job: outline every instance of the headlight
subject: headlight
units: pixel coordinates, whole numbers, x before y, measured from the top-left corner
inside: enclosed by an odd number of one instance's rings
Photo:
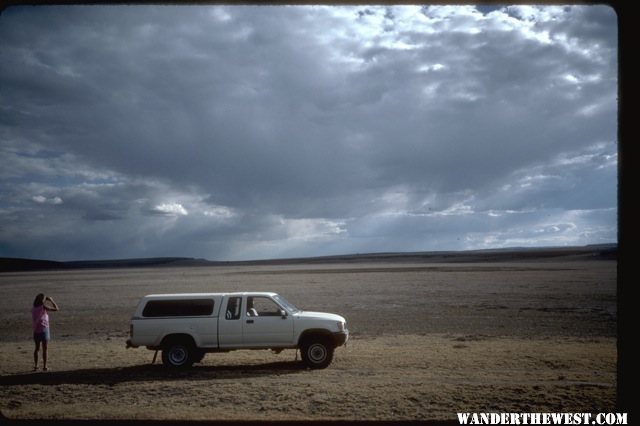
[[[339,322],[337,323],[338,329],[341,332],[345,331],[346,326],[345,322]]]

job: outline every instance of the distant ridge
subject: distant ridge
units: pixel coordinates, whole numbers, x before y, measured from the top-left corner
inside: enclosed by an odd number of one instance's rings
[[[0,272],[40,271],[90,269],[133,268],[168,267],[219,266],[312,264],[345,263],[371,263],[375,262],[398,263],[452,263],[497,262],[546,260],[617,260],[618,244],[600,244],[575,247],[564,247],[510,248],[458,251],[365,253],[299,258],[235,261],[211,261],[204,259],[181,257],[167,257],[77,261],[62,262],[45,260],[14,258],[0,258]]]
[[[78,261],[62,262],[68,268],[103,268],[126,267],[162,266],[194,266],[211,263],[204,259],[198,259],[182,257],[162,257],[158,258],[144,258],[122,259],[110,260],[88,261]]]
[[[160,258],[152,258],[101,260],[75,261],[61,262],[55,261],[13,258],[0,258],[0,272],[36,271],[43,270],[62,270],[85,269],[135,268],[146,267],[187,266],[206,266],[215,263],[202,259],[175,257],[164,257]]]
[[[601,244],[595,245],[568,247],[546,247],[524,248],[523,247],[458,251],[401,252],[363,253],[301,258],[221,262],[212,262],[216,264],[233,265],[276,265],[299,264],[350,263],[382,262],[399,263],[454,263],[518,261],[563,258],[567,260],[617,260],[617,244]]]
[[[0,272],[19,271],[26,271],[49,270],[60,269],[64,266],[62,262],[42,260],[14,258],[0,258]]]

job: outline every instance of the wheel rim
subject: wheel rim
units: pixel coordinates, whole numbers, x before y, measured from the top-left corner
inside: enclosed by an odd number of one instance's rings
[[[171,363],[175,365],[179,365],[184,364],[187,358],[187,352],[184,347],[172,347],[169,353],[168,357]]]
[[[326,360],[327,356],[327,350],[325,346],[321,344],[317,343],[310,346],[308,350],[309,359],[314,363],[321,363]]]

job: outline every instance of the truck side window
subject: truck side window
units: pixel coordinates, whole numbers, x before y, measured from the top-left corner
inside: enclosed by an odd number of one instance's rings
[[[225,318],[228,320],[236,320],[240,318],[241,312],[241,297],[233,297],[228,300],[226,313],[225,314]]]
[[[250,311],[252,307],[257,312],[257,316],[280,316],[280,306],[275,303],[274,301],[267,297],[248,297],[248,307]]]
[[[214,299],[179,299],[175,300],[149,300],[142,313],[143,317],[150,317],[199,316],[208,316],[212,314],[214,306]]]

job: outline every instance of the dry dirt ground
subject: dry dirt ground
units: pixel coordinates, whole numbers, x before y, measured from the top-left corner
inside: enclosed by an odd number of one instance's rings
[[[456,412],[615,412],[616,383],[616,261],[597,261],[454,264],[358,264],[212,267],[100,270],[0,274],[0,409],[7,418],[70,419],[291,420],[415,420],[456,419]],[[333,364],[324,371],[305,370],[296,359],[296,352],[244,351],[206,355],[203,362],[184,372],[170,372],[151,362],[154,353],[145,349],[125,349],[129,319],[141,295],[162,292],[244,291],[265,290],[278,292],[302,309],[334,312],[346,316],[351,334],[349,345],[337,349]],[[30,305],[38,291],[54,296],[62,311],[51,314],[50,372],[31,372],[33,346],[30,327]]]

